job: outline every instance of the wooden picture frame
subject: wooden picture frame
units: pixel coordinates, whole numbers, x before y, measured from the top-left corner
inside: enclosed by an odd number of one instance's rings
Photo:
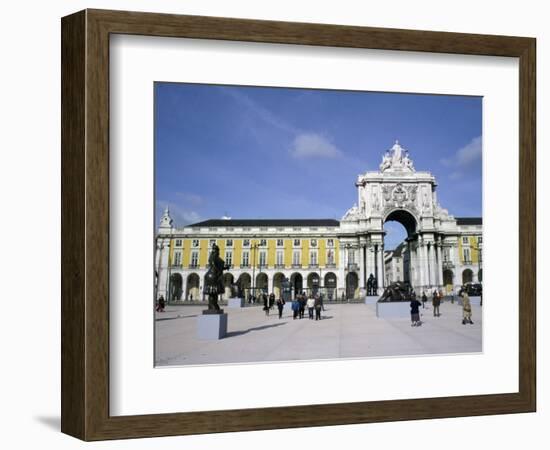
[[[62,18],[62,291],[62,432],[86,440],[98,440],[316,426],[511,413],[536,411],[536,166],[535,81],[536,40],[532,38],[344,26],[99,10],[86,10]],[[519,299],[519,391],[514,393],[265,408],[130,416],[109,416],[109,38],[110,34],[125,34],[256,42],[512,57],[519,57],[519,178]]]

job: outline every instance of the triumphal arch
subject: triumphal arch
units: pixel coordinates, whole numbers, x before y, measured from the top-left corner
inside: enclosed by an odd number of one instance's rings
[[[458,242],[461,231],[456,219],[438,204],[436,178],[429,172],[416,170],[408,152],[397,142],[384,154],[378,171],[370,171],[358,176],[356,183],[358,199],[357,203],[345,214],[340,223],[340,259],[345,263],[340,266],[340,277],[345,280],[350,290],[366,289],[370,277],[376,279],[376,290],[379,295],[388,281],[385,275],[384,224],[388,221],[396,221],[402,224],[406,230],[407,236],[404,244],[403,281],[408,281],[418,293],[445,286],[462,284],[459,277],[454,276],[452,280],[444,279],[448,273],[455,274],[454,265],[458,263]]]

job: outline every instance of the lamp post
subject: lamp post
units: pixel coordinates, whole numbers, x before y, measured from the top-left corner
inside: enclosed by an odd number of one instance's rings
[[[253,242],[251,246],[252,252],[253,250],[252,265],[253,272],[252,279],[252,294],[255,302],[256,299],[255,292],[255,275],[256,255],[256,251],[259,247],[257,242]]]
[[[482,283],[479,278],[479,275],[481,271],[482,255],[482,247],[478,241],[478,246],[472,246],[472,248],[478,252],[477,258],[478,260],[478,280],[479,284],[483,284]],[[480,302],[480,306],[482,306],[482,291],[481,289]]]
[[[316,251],[318,251],[317,258],[317,262],[319,265],[319,285],[318,287],[319,291],[319,295],[322,296],[322,268],[320,254],[320,248]]]

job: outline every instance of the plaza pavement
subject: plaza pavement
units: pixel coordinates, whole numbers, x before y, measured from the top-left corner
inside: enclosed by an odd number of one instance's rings
[[[196,338],[197,319],[205,306],[168,306],[163,313],[155,313],[155,360],[157,366],[211,364],[368,357],[416,355],[475,352],[482,352],[482,307],[472,305],[474,325],[462,325],[462,309],[457,303],[443,302],[440,308],[441,317],[433,317],[431,304],[420,310],[423,323],[421,327],[411,327],[410,319],[377,319],[376,314],[376,305],[354,304],[327,304],[321,321],[309,320],[306,308],[305,318],[293,320],[291,310],[283,312],[283,318],[279,320],[276,308],[272,309],[267,317],[261,307],[250,307],[239,309],[224,309],[228,314],[228,335],[219,341],[203,341]]]

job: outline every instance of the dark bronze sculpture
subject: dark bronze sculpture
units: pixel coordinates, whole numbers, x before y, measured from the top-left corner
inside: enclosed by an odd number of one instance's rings
[[[408,301],[411,301],[413,296],[415,295],[413,290],[411,286],[406,282],[399,282],[392,282],[389,286],[385,288],[384,292],[378,301],[381,302]]]
[[[223,271],[229,268],[221,258],[219,248],[216,244],[214,244],[208,260],[209,268],[205,275],[205,292],[208,296],[208,309],[203,311],[203,314],[222,314],[223,310],[218,306],[218,295],[224,293],[224,288]]]

